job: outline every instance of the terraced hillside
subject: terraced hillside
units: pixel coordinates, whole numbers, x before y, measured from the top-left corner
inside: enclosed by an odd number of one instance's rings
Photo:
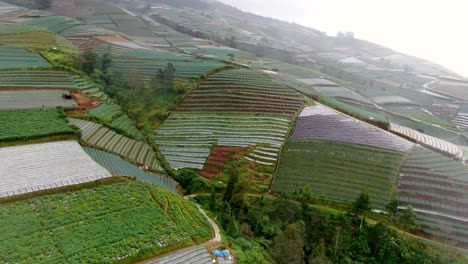
[[[158,70],[165,67],[170,62],[176,69],[175,76],[181,78],[196,78],[206,73],[219,68],[225,67],[225,65],[218,62],[195,59],[194,57],[186,56],[181,56],[175,55],[165,52],[145,50],[139,50],[135,51],[124,52],[120,57],[113,58],[110,70],[117,73],[128,75],[136,72],[146,80],[154,77]]]
[[[203,247],[195,247],[193,248],[179,251],[162,258],[152,261],[146,262],[146,264],[209,264],[214,263],[207,249]]]
[[[179,196],[161,188],[139,182],[127,181],[110,185],[103,185],[90,189],[46,196],[0,206],[0,237],[4,242],[0,248],[1,262],[69,263],[96,262],[133,262],[142,258],[146,258],[179,248],[193,245],[207,241],[213,236],[212,227],[194,205],[184,200]]]
[[[175,192],[177,187],[178,183],[171,178],[163,175],[152,173],[147,172],[143,170],[137,166],[123,159],[117,155],[106,152],[101,150],[85,147],[84,149],[88,155],[89,155],[98,163],[105,168],[110,171],[113,176],[123,176],[134,177],[138,180],[156,185],[171,191]]]
[[[80,128],[82,132],[81,139],[87,144],[93,147],[114,153],[134,163],[149,166],[150,169],[156,171],[163,171],[157,160],[154,152],[150,146],[145,142],[132,139],[121,135],[99,124],[84,120],[69,118],[70,123]]]
[[[466,245],[468,245],[468,208],[468,167],[461,162],[452,159],[422,147],[416,147],[411,153],[401,169],[397,196],[401,203],[406,204],[410,204],[415,208],[419,220],[424,227],[424,231],[439,237],[444,237],[448,231],[443,229],[448,229],[454,234],[450,234],[451,239],[456,240]]]
[[[441,139],[424,134],[410,128],[393,124],[390,125],[390,131],[403,136],[407,138],[411,139],[420,144],[440,152],[458,159],[462,159],[463,155],[463,151],[456,145]]]
[[[59,106],[66,108],[71,108],[75,105],[75,101],[70,99],[64,99],[62,95],[70,93],[66,90],[58,90],[38,90],[16,91],[0,91],[0,110],[30,109],[39,108],[53,108]]]
[[[61,142],[47,143],[12,147],[0,148],[0,158],[2,161],[0,164],[0,197],[15,195],[42,190],[55,188],[92,181],[104,178],[111,177],[110,173],[91,159],[83,150],[77,142],[73,141],[63,141]]]
[[[63,110],[53,108],[51,109],[14,110],[4,111],[0,111],[0,140],[6,141],[23,140],[32,139],[49,136],[68,135],[73,135],[76,131],[68,125],[64,115]]]
[[[0,89],[13,88],[17,89],[20,88],[45,88],[50,89],[54,88],[65,89],[77,89],[79,88],[72,78],[71,75],[64,71],[48,70],[6,70],[4,71],[0,71]]]
[[[126,135],[133,138],[138,139],[142,139],[143,135],[139,132],[134,123],[121,109],[116,106],[105,104],[103,104],[98,107],[90,110],[87,112],[92,116],[104,122],[110,126],[118,131],[122,132]]]
[[[256,146],[254,151],[245,158],[265,166],[275,166],[279,151],[285,140],[292,124],[292,118],[305,102],[304,98],[300,94],[285,86],[278,84],[262,74],[245,70],[228,70],[213,75],[206,79],[201,86],[189,94],[181,104],[173,113],[155,132],[153,137],[161,152],[174,169],[189,168],[202,169],[213,145],[246,147],[251,146]]]
[[[29,52],[21,48],[7,47],[0,46],[0,57],[2,58],[0,62],[0,69],[25,68],[42,67],[47,68],[52,66],[43,58],[39,54],[35,52]]]
[[[273,186],[273,192],[295,192],[309,186],[314,194],[324,197],[352,202],[361,192],[365,191],[369,193],[373,206],[381,208],[392,199],[399,174],[399,169],[405,158],[406,153],[412,148],[413,144],[392,134],[338,113],[324,106],[319,105],[305,108],[298,119],[294,132],[288,144],[282,153],[278,170]]]

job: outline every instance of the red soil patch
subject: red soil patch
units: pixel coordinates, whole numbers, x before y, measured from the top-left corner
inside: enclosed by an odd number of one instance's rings
[[[83,108],[91,109],[96,107],[100,105],[100,103],[92,99],[81,94],[76,93],[72,93],[73,98],[76,100],[80,107],[85,107]]]
[[[224,167],[230,158],[232,156],[243,149],[242,147],[228,146],[217,146],[212,149],[210,154],[203,168],[199,173],[201,175],[206,178],[212,178],[224,171]]]

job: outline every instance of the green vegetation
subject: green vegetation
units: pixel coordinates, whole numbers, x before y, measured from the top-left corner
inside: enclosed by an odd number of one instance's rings
[[[149,257],[179,248],[208,240],[212,235],[212,228],[203,215],[199,213],[197,208],[177,195],[160,188],[138,182],[127,181],[122,183],[99,186],[92,189],[85,189],[74,192],[51,195],[0,206],[0,236],[4,242],[0,248],[1,262],[25,262],[44,263],[59,262],[64,263],[103,262],[107,263],[116,262],[129,263],[136,260]]]
[[[336,99],[329,97],[320,97],[319,100],[322,103],[330,107],[340,111],[358,119],[365,121],[369,123],[374,124],[384,129],[387,129],[389,125],[389,120],[385,116],[367,111],[359,107],[358,107],[338,101]]]
[[[71,134],[77,133],[74,129],[67,124],[63,110],[62,108],[52,109],[20,110],[12,111],[0,111],[0,140],[14,141],[15,140],[26,140],[49,136]]]
[[[41,57],[38,53],[33,52],[29,52],[23,49],[11,47],[0,47],[0,58],[2,58],[0,62],[0,69],[15,68],[47,68],[51,66],[48,62]]]
[[[405,154],[400,152],[356,144],[333,141],[307,140],[291,140],[282,155],[277,175],[274,183],[273,190],[279,192],[299,192],[308,185],[316,195],[351,202],[363,191],[368,191],[374,206],[382,208],[389,202],[393,195],[399,173],[399,169],[403,162]]]
[[[32,9],[46,9],[50,7],[50,0],[4,0],[4,2],[14,5],[16,5],[26,7]]]

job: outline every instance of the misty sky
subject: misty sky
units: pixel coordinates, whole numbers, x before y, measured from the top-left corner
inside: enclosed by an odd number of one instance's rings
[[[262,15],[297,23],[324,31],[331,35],[335,36],[337,31],[354,31],[356,37],[374,42],[404,53],[428,59],[444,66],[468,78],[468,1],[463,0],[314,0],[219,0],[243,10]]]

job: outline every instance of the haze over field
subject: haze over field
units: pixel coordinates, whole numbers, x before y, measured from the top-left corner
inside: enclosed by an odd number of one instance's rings
[[[391,48],[401,52],[427,59],[443,65],[468,78],[468,68],[466,60],[468,56],[468,36],[464,34],[468,19],[466,12],[468,8],[468,2],[461,0],[451,0],[447,1],[435,0],[428,1],[420,0],[407,1],[403,0],[385,1],[361,0],[354,1],[338,0],[258,0],[254,1],[248,0],[220,0],[242,10],[262,15],[292,22],[308,26],[327,32],[328,35],[335,36],[338,31],[353,31],[357,38],[368,40]]]

